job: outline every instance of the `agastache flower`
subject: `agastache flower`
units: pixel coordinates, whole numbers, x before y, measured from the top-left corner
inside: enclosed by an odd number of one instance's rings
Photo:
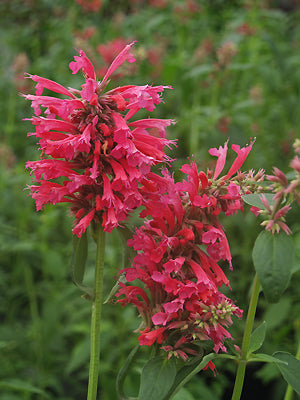
[[[274,193],[272,200],[273,205],[269,203],[264,193],[260,198],[265,209],[261,209],[256,207],[251,207],[251,210],[256,216],[261,215],[266,219],[260,224],[273,234],[275,233],[279,233],[280,229],[284,230],[286,234],[290,234],[292,232],[286,223],[285,216],[291,208],[291,205],[294,200],[300,205],[300,195],[299,191],[300,185],[300,166],[299,157],[296,155],[289,165],[294,171],[294,177],[290,182],[287,177],[282,171],[275,167],[273,167],[273,175],[266,175],[266,179],[271,183],[268,189]],[[298,138],[294,144],[295,152],[298,153],[300,152],[299,142]]]
[[[292,195],[292,196],[296,201],[299,206],[300,204],[300,158],[297,154],[300,154],[300,139],[297,139],[294,144],[293,147],[295,148],[295,152],[297,153],[291,162],[290,167],[294,170],[295,176],[295,177],[290,183],[288,187],[286,188],[285,193],[288,194]]]
[[[285,222],[285,215],[291,208],[289,204],[280,208],[281,203],[281,199],[275,199],[275,195],[274,197],[275,201],[273,205],[270,205],[265,195],[263,193],[260,198],[263,205],[265,209],[261,209],[253,206],[251,209],[255,216],[261,215],[265,217],[265,220],[260,224],[265,227],[265,229],[269,231],[273,234],[275,233],[279,233],[280,229],[284,230],[286,234],[290,234],[291,230],[290,229]]]
[[[220,214],[230,215],[239,210],[243,210],[242,189],[232,181],[252,147],[252,143],[244,148],[232,146],[238,154],[228,174],[218,179],[225,165],[227,149],[227,142],[223,148],[211,149],[210,153],[218,157],[215,172],[199,172],[194,160],[180,168],[187,176],[186,180],[176,183],[171,175],[164,169],[162,178],[151,173],[144,180],[142,190],[145,202],[141,217],[151,216],[135,233],[128,243],[137,253],[130,267],[119,272],[125,274],[127,284],[121,283],[121,288],[117,294],[118,300],[123,306],[131,302],[137,307],[143,319],[143,323],[140,329],[139,344],[150,346],[157,342],[170,356],[181,357],[184,361],[191,355],[197,354],[197,346],[201,346],[201,341],[210,340],[214,343],[214,352],[225,351],[224,340],[232,337],[226,328],[232,323],[232,316],[241,317],[242,311],[220,291],[222,284],[229,286],[229,282],[218,262],[225,259],[231,268],[231,254],[224,230],[219,220]],[[134,286],[128,284],[136,280],[143,285]]]
[[[142,107],[151,112],[161,101],[161,93],[170,86],[140,86],[130,85],[104,91],[109,82],[109,77],[125,60],[132,64],[135,60],[130,50],[134,42],[125,47],[117,56],[106,72],[102,80],[97,80],[94,67],[82,49],[69,65],[74,75],[81,70],[85,80],[80,90],[65,87],[51,80],[34,75],[27,76],[36,83],[36,94],[23,96],[31,101],[36,115],[30,119],[35,128],[35,133],[28,133],[37,137],[42,151],[41,159],[37,161],[28,161],[25,166],[34,172],[36,183],[30,186],[31,194],[36,201],[37,211],[48,203],[55,204],[61,202],[69,202],[76,222],[73,233],[80,237],[92,221],[102,223],[104,230],[109,232],[128,216],[129,212],[142,204],[142,195],[139,189],[139,184],[153,165],[172,161],[164,152],[165,145],[169,147],[176,142],[165,138],[165,128],[175,122],[170,119],[146,119],[129,121]],[[61,98],[42,95],[44,88],[67,97]],[[150,128],[157,128],[160,137],[152,136]],[[41,107],[45,108],[44,116],[41,115]]]

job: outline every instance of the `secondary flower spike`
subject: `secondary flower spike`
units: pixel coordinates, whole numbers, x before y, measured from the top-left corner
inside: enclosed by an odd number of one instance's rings
[[[85,80],[80,90],[65,87],[51,80],[34,75],[27,75],[36,83],[36,94],[23,96],[31,101],[35,116],[30,119],[35,128],[35,132],[27,134],[37,136],[42,153],[40,161],[27,161],[26,166],[34,172],[36,184],[30,185],[31,195],[35,200],[38,211],[47,203],[69,202],[76,222],[73,233],[80,237],[92,220],[103,224],[105,230],[109,232],[127,217],[128,213],[142,204],[143,199],[139,189],[139,184],[146,174],[150,172],[151,166],[164,162],[172,161],[164,151],[165,145],[169,147],[176,142],[165,138],[165,128],[175,122],[170,119],[154,119],[130,120],[142,107],[151,113],[162,100],[161,93],[170,86],[141,86],[129,85],[105,91],[110,77],[117,68],[127,60],[130,64],[136,60],[130,50],[134,42],[125,47],[111,64],[102,80],[97,80],[94,67],[82,49],[69,65],[74,75],[81,70]],[[44,88],[65,97],[61,98],[43,95]],[[43,116],[40,108],[44,108]]]
[[[136,306],[143,320],[140,330],[139,344],[150,346],[156,343],[171,356],[180,357],[186,360],[189,356],[197,354],[202,341],[211,340],[214,345],[214,352],[225,351],[224,340],[232,337],[226,328],[232,323],[232,316],[241,317],[242,311],[220,291],[222,284],[229,286],[229,282],[218,262],[222,260],[228,262],[231,268],[231,255],[224,229],[219,219],[222,213],[229,216],[243,209],[242,195],[248,192],[249,181],[238,171],[252,148],[253,142],[248,146],[241,148],[235,144],[231,148],[238,154],[227,174],[219,178],[225,165],[228,147],[226,142],[224,147],[210,149],[210,154],[218,157],[215,171],[199,172],[194,161],[182,166],[181,170],[187,178],[175,184],[173,177],[165,170],[162,177],[150,172],[143,182],[143,195],[146,200],[141,217],[150,217],[135,233],[132,239],[127,242],[137,253],[131,267],[123,269],[127,283],[120,283],[121,288],[117,294],[118,300],[123,306],[130,303]],[[134,281],[139,281],[138,286],[130,283]]]

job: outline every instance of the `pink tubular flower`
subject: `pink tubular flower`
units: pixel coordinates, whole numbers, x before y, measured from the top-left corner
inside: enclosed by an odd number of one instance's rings
[[[144,322],[139,340],[139,344],[150,346],[156,342],[171,356],[180,357],[186,360],[188,356],[196,353],[197,346],[201,346],[202,340],[212,340],[215,352],[226,351],[224,340],[232,337],[226,329],[232,322],[231,316],[241,317],[242,311],[228,298],[220,292],[221,285],[229,286],[229,282],[218,262],[225,259],[231,267],[231,256],[227,239],[219,219],[220,212],[229,215],[244,208],[241,198],[243,190],[231,180],[222,178],[216,181],[224,166],[227,148],[212,149],[211,154],[221,157],[214,174],[199,172],[194,161],[184,165],[181,170],[187,175],[187,179],[176,183],[166,170],[161,177],[151,173],[143,181],[142,191],[145,202],[141,217],[151,216],[143,226],[136,230],[133,238],[128,241],[128,245],[133,247],[137,253],[130,268],[123,269],[127,282],[117,293],[118,301],[123,305],[131,303],[137,306]],[[137,295],[132,297],[130,288],[139,288]],[[135,280],[140,281],[142,285],[134,286],[128,284]],[[239,159],[239,167],[242,165]]]
[[[271,232],[272,234],[277,233],[282,229],[287,235],[291,234],[291,230],[286,223],[285,216],[291,208],[290,206],[295,199],[300,206],[300,195],[299,191],[300,185],[300,161],[298,156],[295,156],[290,165],[294,170],[293,178],[290,182],[286,176],[282,171],[275,167],[273,167],[273,175],[265,175],[266,178],[271,184],[268,189],[271,190],[273,195],[270,205],[265,195],[261,195],[261,200],[265,209],[260,209],[256,207],[251,207],[251,210],[256,216],[261,215],[264,217],[264,221],[260,224],[267,230]],[[293,146],[298,153],[299,151],[299,140],[296,140]]]
[[[104,92],[111,74],[126,61],[130,63],[135,61],[131,52],[132,42],[119,53],[109,67],[101,81],[97,80],[93,65],[84,52],[80,52],[69,65],[74,75],[81,69],[85,79],[80,90],[65,87],[51,80],[34,75],[28,75],[36,83],[36,95],[24,95],[26,99],[30,100],[36,116],[30,119],[36,131],[28,134],[37,136],[42,153],[39,161],[28,161],[26,167],[31,169],[35,176],[36,184],[30,186],[31,194],[36,201],[37,211],[48,203],[69,202],[76,222],[73,233],[80,237],[93,220],[102,223],[105,230],[109,232],[127,217],[128,213],[142,204],[142,195],[139,188],[140,183],[153,165],[172,161],[164,152],[165,145],[169,147],[176,142],[165,138],[165,128],[175,122],[170,119],[154,119],[130,120],[142,107],[151,112],[161,101],[161,93],[169,86],[136,86],[132,85],[120,87]],[[67,97],[61,98],[42,95],[44,88]],[[160,137],[151,135],[151,128],[157,128]],[[46,109],[41,117],[41,107]]]
[[[103,64],[97,70],[97,75],[104,76],[106,72],[108,67],[113,61],[116,57],[124,48],[130,41],[129,41],[121,37],[120,38],[116,38],[112,40],[106,44],[100,44],[97,48],[98,53],[101,57]],[[125,70],[124,66],[121,70],[114,74],[114,79],[121,79],[123,76],[132,74],[137,69],[131,63],[129,67],[129,64]]]

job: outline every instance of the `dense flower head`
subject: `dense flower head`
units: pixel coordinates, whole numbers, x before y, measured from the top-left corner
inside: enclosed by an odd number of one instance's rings
[[[128,85],[105,91],[110,75],[127,60],[130,64],[135,61],[130,49],[134,42],[125,47],[117,56],[107,70],[102,80],[97,80],[93,65],[84,52],[80,52],[69,65],[74,75],[81,69],[85,80],[80,90],[65,87],[51,80],[34,75],[27,75],[36,83],[36,94],[23,96],[31,102],[36,115],[30,119],[36,131],[27,135],[35,135],[39,140],[39,144],[42,151],[41,159],[37,161],[28,161],[26,167],[31,169],[34,173],[36,184],[30,185],[31,195],[36,201],[37,211],[48,203],[55,204],[61,202],[69,202],[77,224],[72,232],[80,237],[92,220],[101,222],[105,230],[109,232],[127,217],[128,213],[142,204],[142,195],[139,189],[140,183],[144,176],[150,172],[151,166],[172,160],[164,153],[164,147],[175,143],[165,138],[165,128],[175,122],[170,119],[150,119],[130,120],[142,107],[151,113],[162,100],[160,95],[169,86],[142,86]],[[66,97],[62,98],[43,95],[44,88]],[[40,108],[45,108],[43,116]],[[152,131],[158,132],[154,137]]]
[[[137,253],[130,267],[122,270],[127,280],[127,284],[121,284],[121,288],[117,294],[118,300],[123,305],[130,303],[135,305],[143,319],[139,340],[139,344],[150,346],[156,342],[170,355],[187,359],[189,355],[197,354],[196,348],[204,339],[213,341],[215,351],[226,351],[224,339],[232,337],[226,329],[232,322],[232,316],[241,317],[242,311],[228,298],[219,291],[223,284],[229,287],[229,282],[218,262],[222,260],[228,262],[231,268],[231,256],[228,242],[222,225],[219,220],[221,212],[228,216],[243,208],[242,195],[245,191],[236,183],[237,173],[251,150],[252,144],[243,148],[236,145],[231,146],[238,155],[227,173],[220,177],[226,161],[227,142],[224,147],[211,149],[210,154],[219,157],[214,171],[199,172],[194,160],[180,168],[188,177],[181,182],[175,183],[173,178],[165,169],[160,177],[151,173],[144,179],[142,191],[146,202],[140,217],[151,216],[135,233],[133,238],[127,242]],[[129,284],[135,280],[140,281],[138,285]]]

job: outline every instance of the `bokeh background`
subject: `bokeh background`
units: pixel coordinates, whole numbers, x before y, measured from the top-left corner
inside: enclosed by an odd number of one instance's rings
[[[1,0],[0,5],[0,103],[0,186],[1,190],[0,203],[0,400],[85,399],[87,382],[89,351],[90,305],[71,281],[70,262],[72,251],[72,221],[65,206],[52,206],[37,214],[32,199],[23,190],[30,181],[29,173],[24,171],[25,161],[38,159],[39,153],[33,137],[26,138],[32,128],[29,121],[21,121],[32,116],[33,110],[19,93],[34,93],[32,81],[23,78],[25,71],[54,80],[65,86],[78,87],[83,83],[80,74],[73,76],[68,67],[78,49],[84,50],[95,65],[99,79],[119,51],[132,40],[138,40],[133,49],[136,60],[134,64],[125,63],[112,78],[114,86],[126,84],[156,84],[171,85],[174,89],[165,92],[163,101],[152,116],[176,119],[177,124],[169,129],[169,138],[178,138],[178,146],[172,154],[177,160],[174,164],[175,171],[188,156],[194,156],[198,164],[206,169],[212,161],[207,149],[221,145],[230,137],[230,143],[245,145],[253,137],[258,138],[244,168],[264,169],[271,174],[274,164],[287,173],[294,154],[292,145],[300,130],[300,8],[298,0],[130,0]],[[278,304],[268,304],[261,294],[256,323],[266,320],[268,324],[266,341],[262,350],[270,355],[278,349],[296,354],[300,328],[299,283],[300,238],[299,211],[293,210],[288,217],[297,249],[291,284]],[[137,334],[133,333],[140,323],[133,308],[108,303],[103,308],[100,400],[117,400],[115,388],[116,375],[130,351],[137,344]],[[231,281],[232,291],[230,295],[246,313],[253,273],[251,250],[260,228],[259,221],[250,212],[224,221],[233,255],[233,272],[223,265]],[[220,359],[216,364],[219,374],[216,378],[208,371],[200,373],[177,395],[176,400],[225,400],[231,397],[236,365]],[[243,400],[254,399],[275,400],[283,398],[286,386],[275,365],[252,364],[248,366]],[[114,284],[118,269],[121,265],[120,241],[116,233],[108,235],[104,286],[106,296]],[[136,393],[140,371],[149,354],[145,348],[139,361],[128,378],[126,389],[131,396]],[[231,330],[237,344],[241,343],[244,323],[243,319],[234,323]],[[92,280],[95,249],[91,242],[86,280]]]

